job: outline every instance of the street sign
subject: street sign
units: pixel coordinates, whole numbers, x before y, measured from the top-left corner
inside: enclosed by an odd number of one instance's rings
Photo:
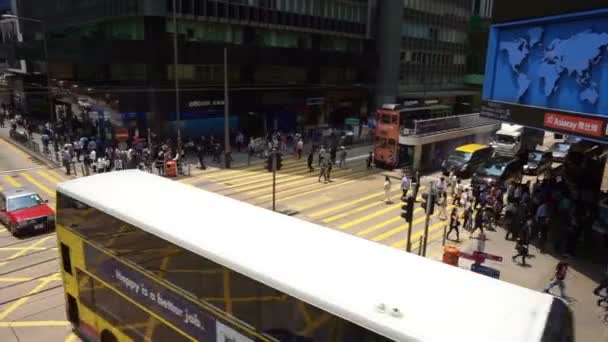
[[[471,266],[471,271],[490,277],[497,279],[501,278],[500,277],[500,271],[493,268],[492,268],[478,264],[474,264],[472,265]]]
[[[120,142],[128,141],[129,135],[128,129],[124,129],[122,128],[120,129],[116,129],[115,136],[116,140]]]
[[[459,253],[460,257],[471,260],[475,261],[478,265],[482,263],[487,259],[495,261],[502,262],[503,260],[504,259],[500,256],[494,255],[479,251],[475,251],[471,254],[465,252],[461,252]]]
[[[501,262],[503,261],[503,257],[478,251],[473,253],[476,253],[483,256],[485,260],[486,259]]]

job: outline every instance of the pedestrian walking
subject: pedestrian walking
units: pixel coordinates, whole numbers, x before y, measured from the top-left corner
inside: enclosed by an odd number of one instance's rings
[[[66,173],[67,175],[71,175],[71,163],[72,157],[70,153],[70,151],[68,147],[65,147],[62,153],[62,161],[66,169]]]
[[[340,149],[339,162],[339,167],[341,168],[345,168],[346,166],[347,151],[345,147],[343,146],[342,145]]]
[[[516,243],[515,247],[516,253],[513,257],[512,255],[512,259],[515,263],[517,257],[521,257],[522,258],[522,262],[521,264],[522,266],[526,266],[526,258],[528,255],[528,246],[526,245],[526,241],[523,240],[525,239],[519,238]]]
[[[454,190],[452,205],[456,206],[460,206],[460,202],[463,192],[463,185],[462,185],[460,180],[457,180],[455,185]]]
[[[300,159],[301,159],[304,146],[304,143],[302,138],[301,138],[297,141],[296,148],[296,153],[298,161]]]
[[[235,142],[237,146],[237,152],[241,153],[241,148],[243,147],[245,139],[243,133],[239,131],[236,137],[235,138]]]
[[[331,179],[331,174],[333,167],[334,164],[332,163],[327,163],[326,180],[328,182],[334,182]]]
[[[551,294],[551,289],[556,286],[559,288],[561,297],[563,299],[567,298],[565,292],[566,287],[565,284],[565,280],[569,265],[566,261],[561,261],[557,264],[554,276],[547,287],[544,290],[545,293]]]
[[[314,155],[314,151],[310,151],[310,152],[307,159],[307,165],[309,169],[309,172],[314,172],[313,163]]]
[[[325,158],[321,158],[320,167],[320,171],[318,179],[318,182],[321,182],[321,178],[323,178],[325,180],[322,182],[327,183],[327,176],[328,160]]]
[[[320,150],[319,148],[318,157],[318,166],[321,166],[322,160],[326,158],[326,151],[323,145],[322,144]]]
[[[366,158],[366,163],[367,169],[371,169],[373,164],[373,152],[370,151],[367,160]]]
[[[446,239],[450,240],[450,235],[452,231],[456,231],[456,241],[458,242],[460,241],[459,236],[459,229],[460,223],[458,217],[458,212],[457,208],[453,208],[452,213],[451,211],[450,218],[449,229],[446,235]]]
[[[391,198],[391,189],[392,183],[389,177],[387,176],[385,176],[384,188],[385,194],[385,202],[388,204],[392,203]]]
[[[202,144],[198,144],[200,145],[197,145],[197,155],[200,166],[200,169],[205,170],[206,170],[206,167],[204,163],[205,152],[203,147]]]
[[[484,234],[483,221],[483,210],[478,210],[475,216],[473,229],[470,233],[470,237],[472,237],[475,232],[479,229],[481,233],[479,234]]]
[[[421,177],[420,173],[417,169],[414,173],[414,175],[411,180],[414,201],[418,200],[417,199],[418,192],[420,187]]]
[[[401,178],[402,197],[405,198],[406,198],[411,186],[411,182],[407,175],[403,175],[402,180]]]
[[[330,154],[331,164],[334,165],[336,164],[337,154],[337,146],[332,146],[330,150]]]
[[[447,212],[447,204],[448,200],[447,197],[447,193],[443,192],[438,194],[438,199],[439,215],[440,219],[444,221],[448,219]]]

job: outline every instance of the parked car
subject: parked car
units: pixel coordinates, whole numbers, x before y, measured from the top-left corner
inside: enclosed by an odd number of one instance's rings
[[[535,150],[528,154],[528,159],[526,163],[523,168],[524,174],[533,175],[540,175],[546,172],[551,170],[552,166],[552,153]]]
[[[55,218],[55,213],[47,204],[48,201],[44,200],[35,192],[24,189],[12,189],[0,192],[0,222],[15,236],[27,231],[45,231],[54,228]]]
[[[561,142],[557,142],[552,145],[548,150],[548,151],[552,153],[552,158],[554,162],[564,162],[567,155],[571,147],[571,143]]]
[[[460,178],[467,178],[483,163],[492,157],[493,151],[491,147],[489,146],[477,144],[469,144],[458,147],[454,150],[442,164],[442,170],[445,176],[452,172],[453,172]]]
[[[523,174],[523,169],[520,160],[516,158],[503,156],[498,156],[492,158],[481,165],[473,175],[471,182],[473,187],[496,185],[503,187],[509,184],[519,182],[522,180]]]

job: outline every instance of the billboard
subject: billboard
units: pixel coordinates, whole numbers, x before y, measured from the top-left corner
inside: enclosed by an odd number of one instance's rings
[[[608,94],[608,9],[493,25],[490,32],[483,96],[482,116],[490,117],[520,124],[602,139],[607,138],[605,127],[608,116],[608,97],[601,94]]]
[[[0,20],[0,44],[4,46],[13,46],[10,56],[7,55],[8,71],[12,72],[25,74],[27,72],[25,60],[19,60],[15,59],[14,52],[14,47],[17,43],[23,42],[23,36],[20,29],[19,22],[16,18],[11,18],[9,19],[4,19]]]

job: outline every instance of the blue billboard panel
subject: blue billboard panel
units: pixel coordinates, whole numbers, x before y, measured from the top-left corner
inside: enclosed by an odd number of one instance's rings
[[[495,25],[491,28],[483,95],[484,100],[545,108],[549,109],[608,117],[608,9],[602,10]]]

